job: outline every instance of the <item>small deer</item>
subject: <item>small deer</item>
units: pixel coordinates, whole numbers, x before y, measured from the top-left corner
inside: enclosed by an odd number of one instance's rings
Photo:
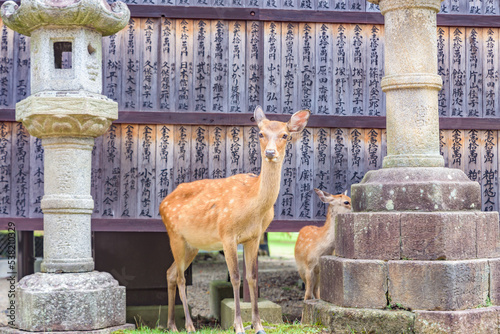
[[[293,134],[300,133],[305,127],[310,115],[310,110],[301,110],[292,115],[287,123],[268,120],[260,106],[254,110],[254,117],[260,131],[259,133],[262,161],[260,175],[248,174],[239,174],[223,179],[207,179],[181,184],[163,200],[160,206],[160,213],[167,230],[175,263],[167,271],[168,293],[168,316],[167,325],[169,330],[177,331],[174,319],[174,305],[177,286],[185,314],[185,327],[188,332],[196,331],[188,310],[184,272],[193,260],[200,249],[207,250],[223,250],[233,286],[235,310],[234,328],[237,333],[244,334],[240,308],[240,276],[238,267],[237,244],[243,244],[247,276],[251,300],[253,329],[259,334],[265,334],[258,311],[256,281],[257,273],[256,264],[260,238],[271,222],[274,216],[274,204],[278,197],[286,144]]]
[[[343,194],[337,195],[333,195],[315,188],[314,190],[322,202],[328,204],[328,210],[325,223],[322,227],[312,226],[306,226],[301,229],[295,246],[295,258],[299,273],[306,287],[304,300],[320,297],[319,276],[319,260],[322,255],[333,255],[335,247],[334,241],[335,237],[335,221],[337,214],[351,212],[351,199],[346,195],[347,191]]]

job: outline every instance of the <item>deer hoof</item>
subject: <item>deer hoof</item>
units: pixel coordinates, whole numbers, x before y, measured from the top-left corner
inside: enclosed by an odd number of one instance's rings
[[[259,331],[255,333],[257,334],[265,334],[267,333],[263,330],[259,330]]]

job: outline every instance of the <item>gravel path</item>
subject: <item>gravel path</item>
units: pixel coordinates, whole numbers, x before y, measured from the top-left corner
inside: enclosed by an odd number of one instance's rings
[[[300,278],[296,268],[295,260],[292,258],[276,258],[264,256],[259,256],[259,266],[258,283],[260,290],[260,297],[264,298],[279,304],[282,308],[284,321],[289,322],[301,319],[304,291],[299,288],[298,281]],[[223,280],[227,279],[227,267],[223,256],[217,253],[203,253],[198,255],[193,264],[193,285],[187,287],[188,293],[188,302],[192,308],[192,315],[195,317],[209,317],[210,313],[209,304],[209,282],[213,280]],[[243,267],[241,255],[239,256],[240,272],[241,276],[243,273]]]

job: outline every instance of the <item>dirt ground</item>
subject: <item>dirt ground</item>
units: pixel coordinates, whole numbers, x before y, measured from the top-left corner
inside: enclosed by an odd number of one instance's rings
[[[300,278],[296,268],[295,260],[292,258],[280,258],[264,256],[259,256],[258,263],[259,263],[258,282],[261,297],[278,304],[282,307],[283,319],[286,322],[293,322],[301,319],[304,292],[298,284]],[[226,280],[228,273],[226,264],[222,255],[210,253],[200,254],[193,263],[193,285],[187,287],[188,293],[188,302],[192,308],[192,316],[206,319],[210,314],[209,301],[209,282],[213,280]],[[243,275],[243,267],[240,255],[240,275]]]

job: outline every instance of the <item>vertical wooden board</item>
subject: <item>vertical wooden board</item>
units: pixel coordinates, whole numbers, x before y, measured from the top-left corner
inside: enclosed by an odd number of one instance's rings
[[[245,151],[244,142],[244,128],[236,126],[226,127],[226,140],[225,138],[226,146],[226,168],[225,166],[226,176],[239,174],[244,172],[244,149]]]
[[[349,9],[348,0],[333,0],[334,5],[333,10],[338,11],[346,11]]]
[[[265,0],[245,0],[245,7],[254,8],[258,8],[262,6],[263,4],[262,2]]]
[[[212,0],[211,6],[212,5],[214,7],[223,7],[232,6],[232,3],[230,4],[230,0]],[[242,2],[239,0],[235,2],[237,3],[237,4]],[[241,6],[240,4],[239,6]],[[232,0],[231,1],[232,2]]]
[[[500,12],[500,2],[496,0],[484,0],[483,4],[484,12],[485,15],[498,15]]]
[[[15,61],[14,74],[14,87],[15,93],[14,102],[18,102],[30,95],[31,88],[30,85],[31,84],[30,77],[30,38],[26,36],[20,34],[16,34],[15,41],[14,57]]]
[[[264,79],[262,62],[264,55],[262,51],[264,47],[263,45],[264,41],[262,35],[263,23],[256,21],[247,21],[247,42],[246,47],[247,51],[246,56],[246,81],[248,96],[248,107],[247,112],[253,113],[256,106],[263,105],[264,87]]]
[[[229,70],[229,82],[228,107],[230,113],[237,113],[246,112],[247,96],[246,97],[247,92],[245,88],[245,80],[246,40],[246,21],[229,21]]]
[[[11,216],[18,217],[28,217],[29,213],[29,196],[30,174],[30,137],[27,131],[21,122],[15,122],[12,126],[12,169]]]
[[[133,124],[121,124],[121,136],[120,140],[121,150],[121,162],[120,169],[121,167],[120,200],[120,207],[119,216],[122,218],[134,218],[138,217],[137,204],[139,198],[138,194],[137,173],[138,175],[138,153],[139,125]]]
[[[191,140],[192,144],[191,155],[191,180],[193,181],[205,179],[209,177],[209,132],[207,126],[192,126],[192,134]]]
[[[466,77],[467,97],[467,117],[482,117],[483,97],[482,81],[483,77],[482,70],[483,72],[483,44],[481,28],[466,28],[466,49],[467,73]]]
[[[165,18],[161,18],[161,47],[159,55],[160,58],[159,63],[160,64],[159,69],[159,108],[162,111],[174,111],[176,103],[175,84],[176,33],[176,29],[175,31],[176,24],[175,20]]]
[[[42,213],[40,205],[44,192],[44,151],[41,139],[34,137],[30,137],[30,153],[29,162],[30,160],[29,175],[30,182],[29,191],[29,218],[42,218]]]
[[[490,130],[485,131],[481,131],[483,139],[482,158],[482,177],[481,181],[482,191],[482,211],[498,211],[498,135],[498,131]]]
[[[14,31],[6,27],[6,25],[2,24],[1,29],[0,54],[0,108],[14,108],[15,104],[14,97],[15,93],[14,86],[14,57]]]
[[[298,7],[298,0],[282,0],[282,8],[285,9],[297,9]],[[327,3],[332,0],[319,0]]]
[[[119,103],[121,109],[123,106],[121,91],[122,93],[124,70],[122,56],[124,49],[123,43],[125,38],[126,30],[122,30],[114,35],[104,37],[102,38],[103,62],[103,94],[112,100]]]
[[[176,1],[174,0],[157,0],[157,3],[160,5],[172,6],[176,5]]]
[[[468,14],[479,15],[483,14],[483,1],[485,0],[468,0],[467,3],[467,12]]]
[[[382,56],[383,52],[382,33],[382,26],[378,25],[370,25],[367,39],[367,76],[365,84],[366,99],[365,97],[366,104],[365,109],[368,116],[380,116],[385,114],[385,109],[383,109],[383,99],[381,85],[382,74],[384,65]]]
[[[174,0],[176,1],[176,5],[180,6],[184,6],[197,5],[197,6],[201,5],[205,2],[207,4],[208,4],[208,0],[200,0],[202,1],[194,0]]]
[[[287,142],[284,157],[282,171],[282,178],[280,184],[280,190],[277,202],[275,217],[285,220],[294,219],[294,210],[295,206],[294,199],[296,193],[295,188],[297,177],[297,140],[292,139]]]
[[[451,96],[450,107],[452,117],[464,117],[466,114],[467,103],[466,82],[467,70],[466,72],[465,27],[452,27],[450,30],[450,54],[451,60],[450,69],[451,73],[450,91]]]
[[[244,142],[243,155],[243,167],[245,173],[253,173],[259,176],[261,168],[261,151],[259,137],[259,130],[257,126],[245,126],[243,129]]]
[[[122,213],[120,210],[121,178],[121,170],[122,172],[121,161],[122,137],[121,132],[122,126],[115,124],[111,124],[111,126],[103,136],[103,154],[102,158],[103,164],[102,185],[102,218],[120,218]]]
[[[176,56],[175,61],[175,78],[176,106],[175,110],[180,112],[193,111],[195,99],[192,97],[196,94],[192,93],[193,79],[193,20],[179,19],[176,22],[176,47],[175,52]]]
[[[443,157],[444,161],[444,165],[445,167],[449,167],[448,159],[449,151],[449,145],[447,145],[448,132],[450,132],[448,130],[444,130],[440,129],[439,132],[439,139],[440,155]]]
[[[499,28],[485,28],[481,30],[483,34],[482,38],[484,45],[483,67],[482,71],[483,75],[483,117],[491,118],[492,117],[499,117],[500,113],[497,112],[499,95],[498,71],[499,69]]]
[[[260,3],[260,4],[262,8],[273,9],[277,9],[281,8],[282,5],[280,0],[261,0],[257,2]],[[250,3],[252,3],[252,0],[250,0]],[[251,7],[253,7],[252,5]]]
[[[348,187],[347,179],[348,163],[348,157],[350,153],[348,151],[348,128],[333,128],[331,131],[331,147],[332,151],[331,174],[332,175],[331,179],[332,185],[330,188],[329,192],[333,194],[340,194],[347,190],[350,195],[350,187]]]
[[[349,11],[357,11],[364,12],[366,11],[367,1],[361,0],[349,0],[348,4],[349,8]]]
[[[131,18],[123,35],[124,39],[123,62],[124,71],[122,96],[120,102],[120,110],[137,110],[139,103],[140,84],[139,80],[140,68],[140,50],[138,50],[138,45],[140,37],[140,28],[139,19],[135,18]]]
[[[465,14],[468,12],[468,8],[467,4],[468,0],[450,0],[450,14]]]
[[[265,94],[264,99],[264,111],[267,113],[277,113],[281,108],[281,71],[280,67],[281,57],[281,40],[282,22],[264,22],[264,90]]]
[[[174,188],[182,183],[191,181],[191,137],[192,127],[183,125],[175,125],[174,128],[174,175]]]
[[[482,168],[481,164],[482,160],[482,156],[481,151],[482,145],[481,141],[482,141],[481,131],[473,129],[471,130],[465,130],[465,140],[464,171],[470,180],[480,182],[482,173]]]
[[[137,188],[138,198],[137,205],[138,216],[142,218],[151,218],[156,216],[156,184],[155,180],[156,174],[156,131],[156,126],[152,125],[140,125],[138,131],[138,155],[139,159],[138,163],[137,182]]]
[[[140,80],[140,103],[139,105],[141,110],[148,111],[154,111],[158,110],[158,87],[157,83],[158,79],[158,47],[160,28],[160,19],[154,18],[141,18],[140,23],[141,44],[140,51],[141,55]]]
[[[368,159],[366,159],[365,154],[365,142],[364,129],[350,128],[348,131],[348,170],[347,175],[348,189],[350,190],[351,186],[360,182],[362,179],[367,169],[366,163]]]
[[[350,95],[349,94],[350,102],[350,110],[347,114],[358,115],[365,115],[365,89],[364,91],[365,84],[367,60],[367,49],[368,45],[366,42],[368,35],[369,26],[365,25],[359,25],[350,25],[349,29],[351,32],[349,44],[350,44],[350,48],[348,56],[350,67],[351,72],[349,77]]]
[[[156,134],[156,157],[155,174],[156,194],[155,211],[157,216],[159,216],[159,207],[161,202],[167,195],[173,191],[174,187],[174,127],[171,125],[157,125]]]
[[[102,150],[103,146],[103,136],[100,136],[94,139],[94,146],[92,151],[91,174],[91,195],[94,201],[94,208],[93,212],[92,217],[100,217],[102,213],[102,198],[103,170],[102,168],[103,164],[103,154]]]
[[[317,188],[329,192],[333,191],[330,188],[331,181],[331,163],[332,159],[331,140],[331,128],[314,128],[314,154],[315,158],[314,163],[314,175],[313,188]],[[316,194],[312,194],[313,198],[313,218],[318,219],[322,219],[326,218],[327,210],[328,205],[321,201]]]
[[[316,67],[315,60],[315,49],[316,43],[315,39],[316,35],[315,29],[316,25],[312,23],[299,23],[299,58],[298,56],[299,63],[299,97],[300,109],[307,109],[315,113],[317,112],[315,101],[316,101],[315,94],[316,85],[315,72]]]
[[[333,40],[333,32],[331,24],[317,23],[316,26],[316,101],[316,113],[322,115],[333,114],[332,106],[333,100],[333,79],[334,55],[332,46]]]
[[[313,128],[306,128],[300,133],[300,136],[297,141],[297,172],[294,201],[295,199],[295,218],[302,220],[311,220],[314,214],[313,197],[314,165],[315,160],[314,149],[314,145]]]
[[[438,75],[440,75],[442,79],[443,83],[442,89],[438,92],[438,110],[440,116],[450,116],[450,107],[449,109],[450,101],[450,48],[449,46],[450,38],[449,34],[451,30],[447,27],[443,27],[439,26],[441,27],[437,27],[437,57],[438,61],[437,65],[438,69]]]
[[[210,110],[214,112],[228,113],[228,102],[229,92],[228,88],[229,82],[228,74],[229,68],[229,26],[228,21],[218,20],[213,20],[211,23],[211,42],[212,48],[211,52],[212,66],[211,84],[210,105]]]
[[[229,0],[228,5],[228,6],[233,7],[244,7],[245,5],[245,0]]]
[[[12,181],[12,173],[17,172],[12,169],[12,155],[13,149],[12,142],[13,136],[12,132],[13,122],[0,122],[0,217],[11,217],[13,216],[11,204],[12,204],[12,190],[13,186]]]
[[[441,14],[449,14],[451,10],[451,6],[450,1],[452,0],[443,0],[441,3],[441,8],[439,12]]]
[[[382,129],[363,129],[364,137],[364,154],[365,158],[363,163],[365,167],[364,171],[380,169],[382,166],[382,148],[381,150],[382,143]]]
[[[452,130],[446,130],[446,136],[445,138],[448,149],[448,168],[454,168],[464,170],[465,160],[466,160],[465,153],[465,135],[466,131],[458,129]]]
[[[289,22],[283,23],[282,32],[283,35],[281,41],[282,41],[281,82],[282,104],[281,113],[286,114],[291,114],[298,110],[299,106],[298,98],[299,94],[298,73],[297,65],[299,60],[299,23]]]
[[[316,1],[314,0],[298,0],[298,6],[300,10],[315,10],[316,8]]]
[[[381,158],[382,156],[381,162],[381,166],[383,166],[383,160],[387,155],[387,130],[385,129],[381,129]]]
[[[194,103],[194,112],[206,112],[211,110],[210,95],[211,83],[210,85],[211,73],[211,63],[210,59],[211,51],[211,38],[210,34],[211,28],[211,21],[207,20],[194,20],[194,33],[195,39],[193,51],[194,59],[193,67],[194,73],[194,90],[193,88],[195,102]]]
[[[366,7],[366,12],[380,12],[380,8],[379,5],[374,4],[370,2],[367,2]]]
[[[238,174],[238,163],[242,163],[241,153],[237,145],[241,148],[243,139],[242,136],[239,142],[237,133],[240,128],[236,127],[210,126],[208,129],[209,140],[208,171],[209,178],[214,179],[218,179],[225,178],[227,175],[226,170],[230,170],[226,166],[232,167],[233,160],[233,153],[234,155],[234,174]],[[226,133],[229,129],[234,129],[235,138],[230,135],[226,137]],[[230,138],[234,138],[237,140],[230,144]],[[229,147],[229,152],[227,151],[227,147]]]
[[[349,38],[348,25],[342,24],[334,26],[333,30],[335,38],[333,52],[334,50],[334,92],[335,96],[334,111],[334,115],[349,115],[350,108],[349,97],[349,79],[348,81],[349,71],[348,57],[349,49]]]

